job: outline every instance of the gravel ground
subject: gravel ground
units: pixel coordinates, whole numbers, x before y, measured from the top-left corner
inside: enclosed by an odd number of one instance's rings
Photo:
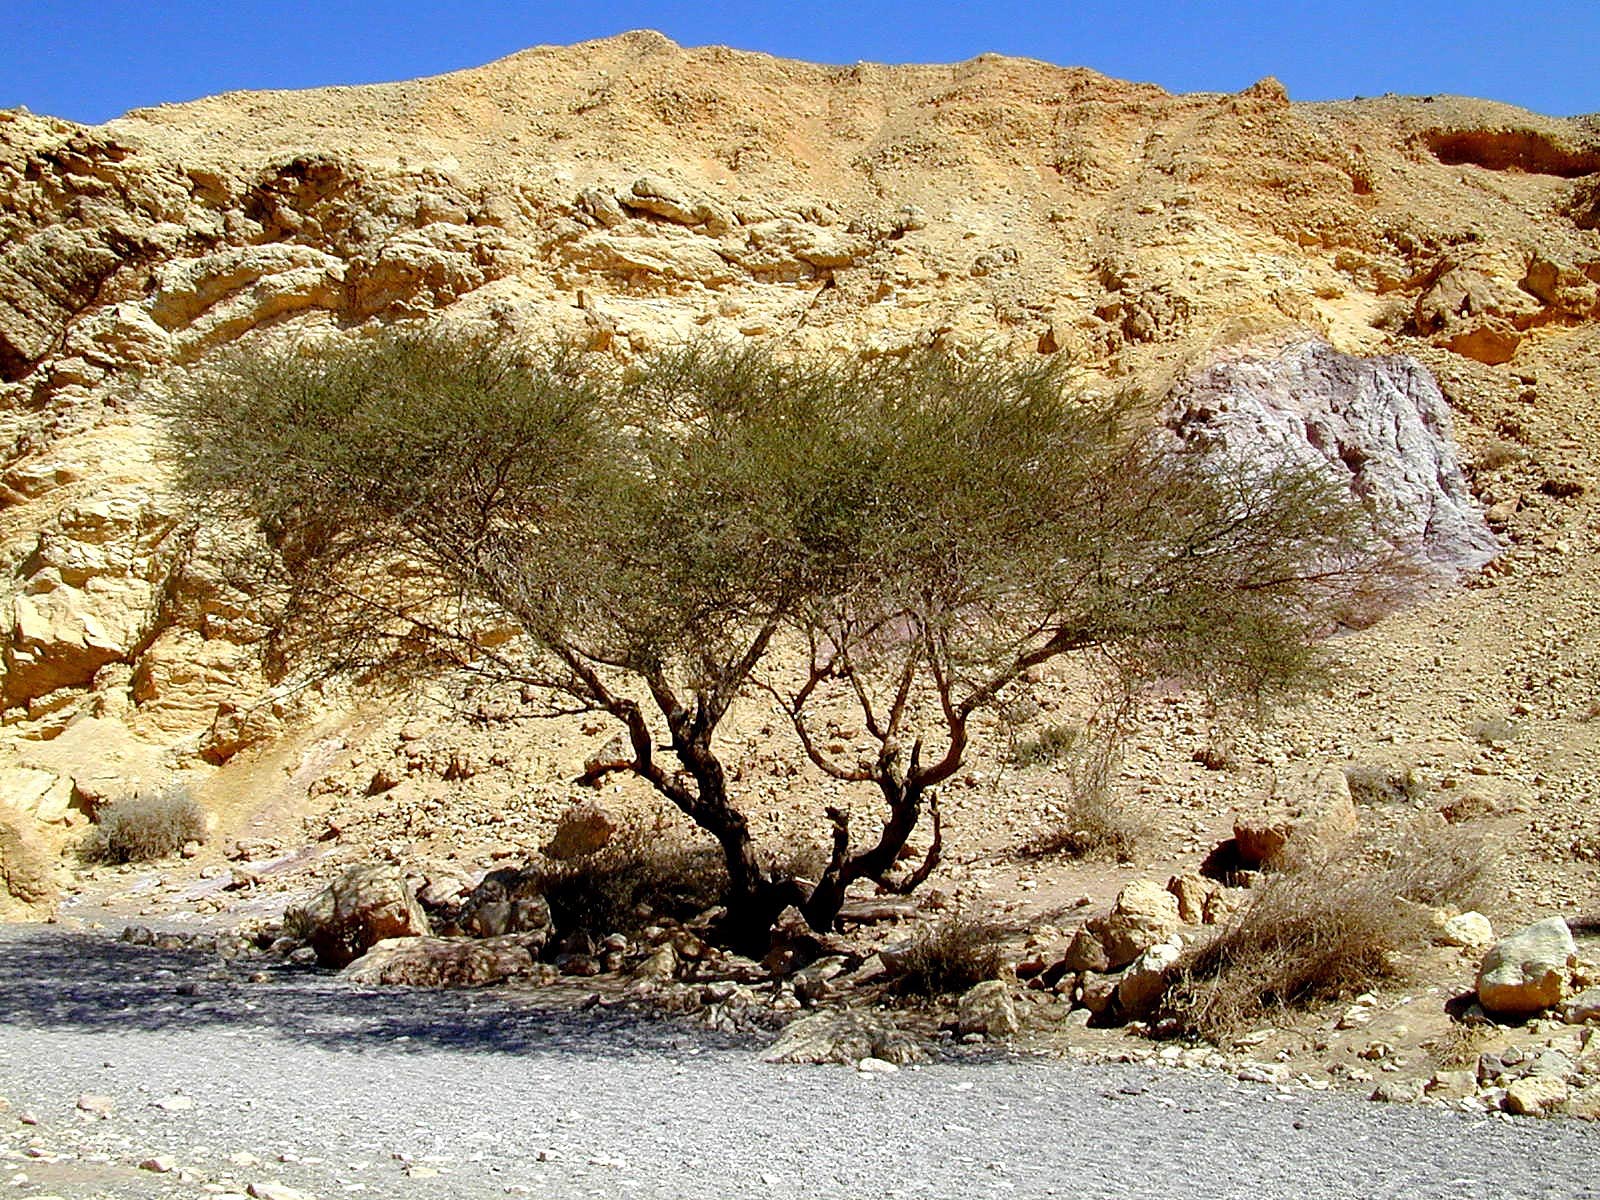
[[[215,962],[47,928],[0,927],[0,1094],[9,1099],[0,1186],[16,1196],[197,1197],[276,1181],[323,1197],[364,1192],[403,1197],[970,1197],[974,1196],[1399,1197],[1600,1197],[1594,1127],[1569,1122],[1510,1121],[1234,1082],[1218,1076],[1006,1058],[940,1064],[875,1076],[835,1067],[779,1067],[762,1062],[756,1047],[689,1027],[598,1009],[552,1008],[534,993],[364,991],[309,973],[280,971],[264,984],[205,979]],[[111,1099],[105,1119],[74,1109],[84,1092]],[[138,1169],[143,1159],[170,1157],[168,1173]]]

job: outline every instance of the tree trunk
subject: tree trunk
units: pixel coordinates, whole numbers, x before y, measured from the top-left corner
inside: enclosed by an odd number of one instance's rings
[[[834,850],[830,864],[802,908],[808,923],[820,933],[834,930],[849,885],[858,879],[867,878],[881,881],[893,867],[917,826],[922,806],[923,788],[917,784],[903,784],[889,776],[878,781],[891,811],[875,845],[853,856],[848,853],[848,823],[843,811],[829,808],[829,814],[834,823]]]
[[[739,953],[760,959],[769,948],[771,930],[783,908],[805,901],[804,892],[790,879],[775,879],[758,857],[746,817],[728,800],[725,771],[704,738],[675,747],[676,753],[695,780],[697,794],[689,805],[673,797],[698,826],[715,837],[722,849],[730,882],[725,902],[728,912],[720,938]]]

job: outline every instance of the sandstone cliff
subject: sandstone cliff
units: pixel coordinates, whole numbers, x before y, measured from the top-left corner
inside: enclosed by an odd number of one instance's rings
[[[1515,604],[1568,613],[1593,579],[1586,477],[1598,458],[1591,406],[1600,368],[1600,122],[1554,120],[1492,103],[1437,96],[1298,105],[1271,79],[1237,94],[1174,95],[1081,70],[986,55],[956,66],[831,68],[714,48],[685,50],[652,33],[571,47],[533,49],[478,69],[404,84],[221,96],[85,127],[19,110],[0,113],[0,643],[10,821],[67,830],[110,791],[178,773],[201,780],[245,747],[274,741],[301,803],[330,754],[304,732],[310,715],[361,704],[273,689],[253,664],[249,600],[216,577],[163,490],[159,432],[142,399],[164,376],[232,341],[436,314],[495,323],[512,333],[566,334],[623,357],[664,341],[712,335],[883,355],[931,340],[1003,342],[1021,353],[1067,355],[1086,388],[1139,387],[1190,398],[1241,359],[1287,360],[1303,427],[1334,388],[1400,394],[1447,446],[1451,413],[1470,468],[1431,459],[1396,485],[1435,496],[1416,536],[1441,535],[1456,566],[1479,567],[1499,549],[1476,515],[1481,501],[1509,551],[1489,567],[1498,581],[1541,576],[1544,590]],[[1512,624],[1445,597],[1427,611],[1436,628],[1457,623],[1514,658]],[[1576,721],[1587,659],[1529,689],[1529,704]],[[1337,364],[1333,353],[1410,357],[1379,369]],[[1415,713],[1434,711],[1425,685]]]

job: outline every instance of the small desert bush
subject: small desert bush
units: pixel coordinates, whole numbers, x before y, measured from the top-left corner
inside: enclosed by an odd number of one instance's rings
[[[1121,807],[1106,789],[1098,788],[1075,793],[1068,800],[1064,813],[1052,827],[1026,844],[1022,852],[1031,857],[1058,857],[1124,862],[1131,861],[1138,845],[1146,830],[1143,824]]]
[[[1068,760],[1079,750],[1083,734],[1081,728],[1072,724],[1053,724],[1044,727],[1034,734],[1018,739],[1013,743],[1009,757],[1012,764],[1019,767],[1053,766]]]
[[[903,958],[898,987],[904,994],[932,996],[963,992],[980,982],[998,977],[1002,967],[1000,944],[1002,929],[992,920],[957,911],[946,915],[917,933]]]
[[[1469,734],[1474,741],[1481,745],[1488,746],[1511,741],[1516,737],[1518,731],[1515,725],[1505,717],[1491,716],[1475,720],[1469,728]]]
[[[1425,789],[1409,765],[1402,763],[1356,763],[1345,768],[1345,776],[1353,800],[1359,804],[1392,804],[1412,801],[1420,797]]]
[[[102,807],[81,848],[82,856],[89,861],[113,863],[143,862],[167,857],[179,851],[186,842],[204,840],[206,832],[205,814],[186,790],[174,789],[157,795],[128,797]]]
[[[534,866],[540,892],[550,906],[554,928],[560,936],[583,935],[599,938],[611,933],[635,934],[659,918],[688,919],[723,901],[728,886],[724,858],[713,844],[641,827],[623,827],[606,845],[591,853],[564,860],[546,860]]]
[[[317,921],[306,908],[292,905],[284,911],[281,924],[280,934],[301,943],[308,943],[317,929]]]
[[[1135,849],[1146,830],[1118,801],[1113,782],[1120,757],[1120,742],[1116,736],[1087,737],[1080,727],[1058,726],[1072,735],[1057,738],[1054,765],[1065,778],[1063,789],[1064,802],[1052,824],[1024,846],[1021,852],[1031,857],[1062,857],[1130,861]]]
[[[1472,464],[1474,469],[1487,472],[1495,471],[1526,460],[1529,456],[1526,449],[1510,441],[1497,438],[1486,444],[1475,457]]]
[[[1249,905],[1211,940],[1190,951],[1179,963],[1163,1003],[1163,1015],[1174,1020],[1178,1033],[1219,1043],[1242,1032],[1273,1011],[1359,993],[1395,973],[1395,955],[1421,941],[1422,930],[1414,912],[1399,904],[1386,876],[1306,870],[1274,877],[1264,884]]]
[[[820,878],[829,863],[830,849],[818,842],[802,839],[784,841],[767,852],[768,862],[777,877],[797,879],[813,883]]]
[[[1475,1065],[1481,1052],[1489,1040],[1489,1026],[1481,1024],[1468,1024],[1454,1022],[1431,1044],[1424,1044],[1429,1051],[1432,1062],[1438,1067],[1444,1069],[1460,1068]]]
[[[1383,857],[1383,873],[1396,894],[1410,901],[1435,907],[1465,910],[1482,908],[1494,898],[1493,869],[1499,853],[1494,843],[1449,826],[1435,827],[1420,823],[1406,831],[1402,843]]]

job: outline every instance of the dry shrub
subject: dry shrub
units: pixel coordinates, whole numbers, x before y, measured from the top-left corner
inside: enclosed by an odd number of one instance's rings
[[[1014,741],[1009,756],[1011,764],[1018,767],[1054,766],[1067,761],[1081,751],[1084,732],[1079,726],[1071,724],[1052,724],[1044,727],[1034,734]]]
[[[179,851],[186,842],[205,840],[206,824],[203,811],[185,789],[175,789],[152,796],[135,796],[116,801],[99,809],[95,824],[80,847],[82,856],[89,861],[113,863],[145,862],[169,856]]]
[[[563,860],[547,860],[533,866],[539,890],[549,905],[555,930],[560,936],[587,935],[597,939],[611,933],[635,934],[660,917],[686,920],[723,901],[727,888],[726,864],[716,846],[700,839],[693,841],[656,829],[626,825],[600,850]]]
[[[991,920],[957,911],[944,916],[918,933],[902,959],[899,989],[906,994],[929,996],[963,992],[976,984],[999,976],[1002,966],[1000,943],[1003,929]]]
[[[1391,852],[1375,867],[1321,865],[1269,877],[1248,906],[1208,942],[1191,950],[1178,965],[1162,1011],[1174,1021],[1178,1032],[1217,1043],[1238,1034],[1276,1010],[1350,996],[1398,974],[1398,955],[1426,943],[1430,933],[1425,909],[1399,902],[1401,897],[1423,904],[1459,903],[1479,896],[1491,857],[1484,846],[1459,837],[1408,837],[1405,850]]]
[[[1529,456],[1527,450],[1513,442],[1497,438],[1487,443],[1473,459],[1473,468],[1480,471],[1491,472],[1525,461]]]
[[[1164,1015],[1174,1019],[1179,1033],[1218,1043],[1249,1028],[1272,1010],[1336,998],[1362,991],[1393,973],[1393,955],[1421,937],[1417,918],[1395,903],[1394,893],[1367,878],[1309,871],[1279,876],[1264,884],[1252,902],[1212,940],[1194,949],[1181,960],[1163,1004]]]
[[[1066,776],[1064,807],[1054,825],[1039,834],[1021,849],[1029,857],[1061,857],[1099,859],[1120,862],[1130,861],[1146,828],[1118,803],[1113,784],[1120,746],[1114,736],[1091,740],[1078,733],[1058,759],[1057,766]]]
[[[830,848],[818,842],[801,837],[784,840],[767,851],[767,859],[776,876],[814,883],[825,871],[830,859]]]
[[[1410,765],[1402,763],[1356,763],[1345,768],[1345,776],[1353,800],[1359,804],[1388,804],[1410,802],[1420,797],[1425,789]]]
[[[1493,867],[1499,857],[1495,843],[1455,828],[1419,822],[1406,831],[1401,846],[1385,855],[1386,876],[1397,895],[1421,904],[1465,910],[1484,908],[1494,897]]]
[[[1511,741],[1516,737],[1519,731],[1513,723],[1506,718],[1496,715],[1475,720],[1469,728],[1469,736],[1480,745],[1490,746]]]
[[[1476,1064],[1481,1051],[1490,1037],[1490,1027],[1486,1025],[1452,1022],[1445,1032],[1431,1042],[1423,1044],[1429,1049],[1432,1062],[1440,1069],[1457,1069]]]
[[[1076,794],[1069,801],[1064,814],[1057,824],[1025,845],[1022,852],[1032,857],[1060,857],[1125,862],[1132,861],[1137,846],[1146,828],[1122,808],[1104,791]]]

